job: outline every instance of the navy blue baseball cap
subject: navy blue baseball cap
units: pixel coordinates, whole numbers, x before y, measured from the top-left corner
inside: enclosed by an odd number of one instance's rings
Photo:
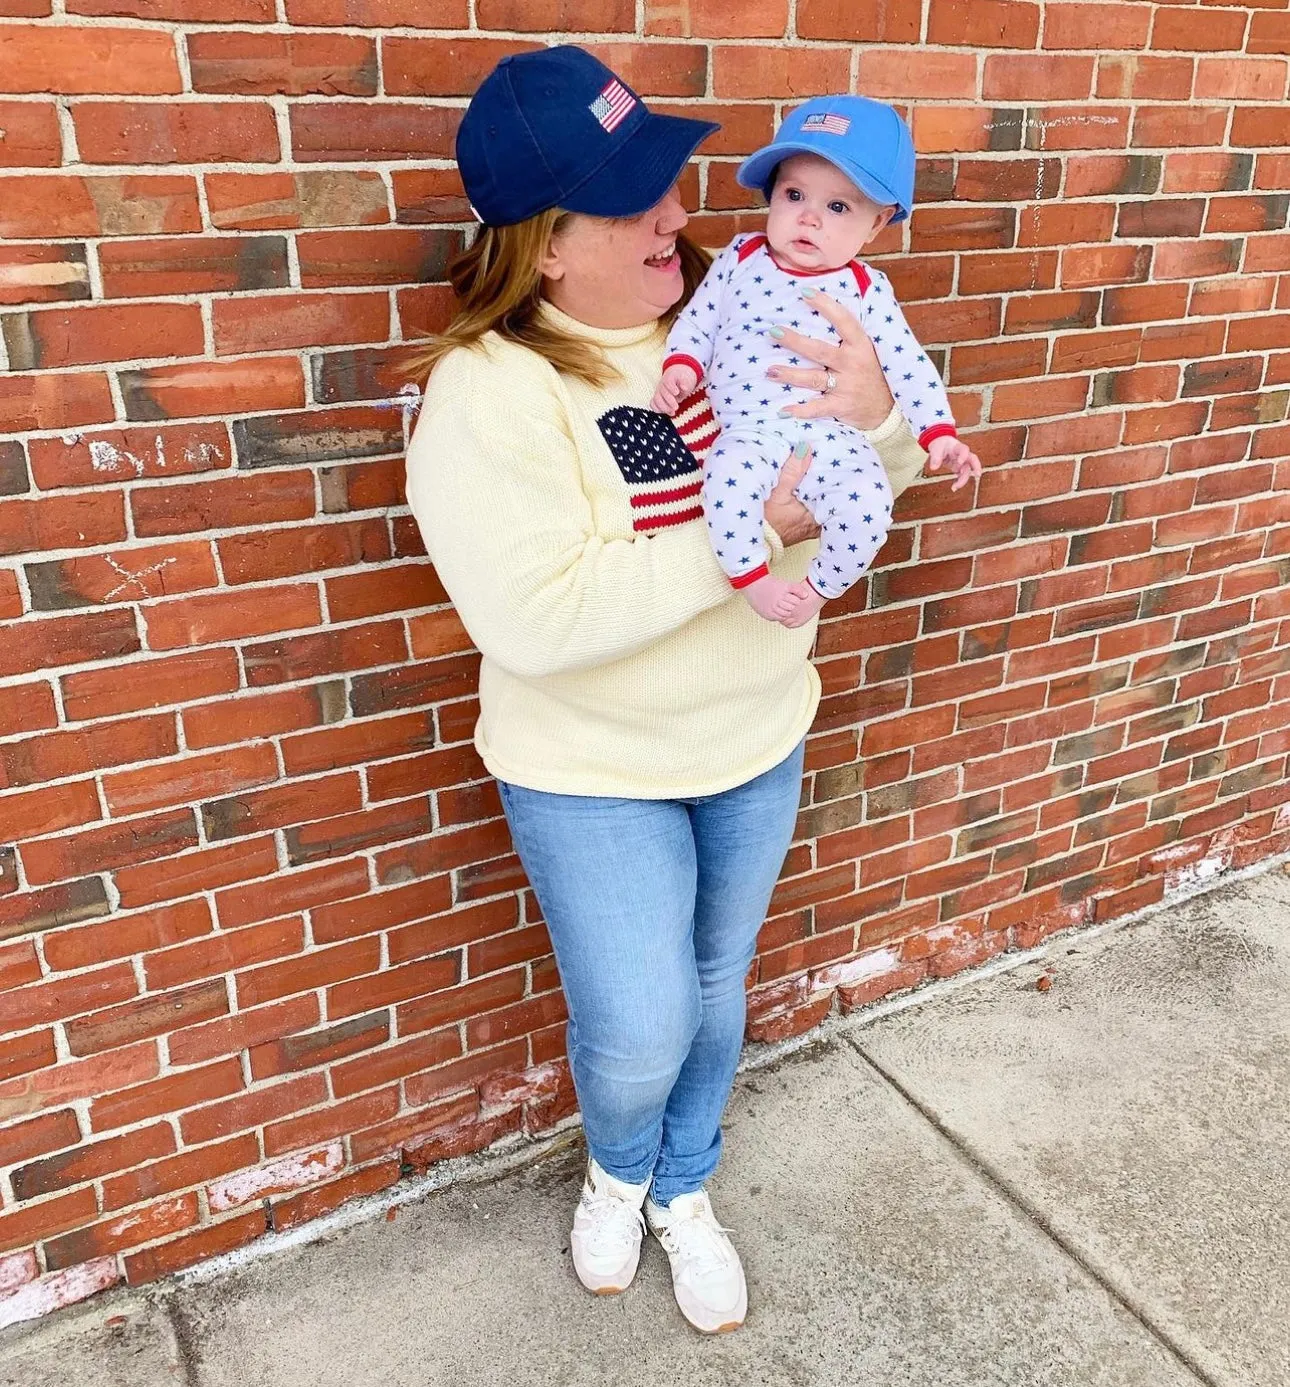
[[[785,118],[772,143],[755,152],[740,165],[736,175],[738,184],[767,193],[773,172],[783,160],[797,153],[817,154],[835,165],[864,193],[879,204],[896,206],[893,223],[906,219],[912,210],[915,178],[915,151],[908,125],[890,105],[859,96],[831,96],[809,100]]]
[[[652,113],[635,93],[607,67],[580,47],[565,45],[507,57],[484,79],[467,108],[456,137],[457,162],[469,201],[482,223],[495,226],[514,224],[552,208],[607,217],[635,216],[656,205],[673,185],[701,141],[720,127],[716,123]]]

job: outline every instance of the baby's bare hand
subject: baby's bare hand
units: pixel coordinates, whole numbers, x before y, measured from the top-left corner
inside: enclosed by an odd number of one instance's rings
[[[937,471],[943,467],[953,472],[956,477],[950,489],[956,492],[970,481],[981,478],[983,468],[979,458],[962,440],[955,437],[940,437],[930,444],[928,471]]]
[[[696,389],[700,378],[698,373],[692,366],[679,362],[663,370],[660,384],[655,395],[656,403],[654,407],[672,415],[681,401]]]
[[[651,402],[651,408],[656,411],[671,415],[675,414],[680,398],[677,392],[669,386],[666,382],[662,382],[657,388]]]

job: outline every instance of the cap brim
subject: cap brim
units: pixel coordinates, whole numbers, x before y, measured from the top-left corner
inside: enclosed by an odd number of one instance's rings
[[[736,173],[736,180],[741,186],[763,192],[775,168],[788,157],[800,153],[812,154],[825,159],[839,169],[869,197],[879,204],[895,206],[898,210],[892,218],[892,222],[903,220],[908,214],[908,210],[894,193],[869,173],[842,159],[830,157],[815,144],[788,141],[768,146],[748,157],[739,167]]]
[[[676,182],[700,143],[721,127],[715,123],[648,112],[647,117],[613,155],[581,184],[561,199],[560,206],[568,211],[607,217],[635,216],[658,204]]]

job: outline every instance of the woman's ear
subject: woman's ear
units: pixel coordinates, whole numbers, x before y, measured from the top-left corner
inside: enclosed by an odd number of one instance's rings
[[[539,262],[539,272],[543,278],[555,281],[562,279],[567,271],[563,258],[560,253],[556,237],[552,236],[549,240],[546,248]]]

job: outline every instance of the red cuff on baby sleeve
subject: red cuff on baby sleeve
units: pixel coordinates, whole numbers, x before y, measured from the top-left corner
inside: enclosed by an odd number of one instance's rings
[[[918,440],[919,446],[926,451],[930,443],[936,439],[944,436],[957,437],[957,430],[953,424],[938,424],[928,428],[920,435]]]
[[[675,365],[687,365],[695,371],[697,380],[701,381],[704,377],[704,369],[701,363],[691,355],[683,353],[672,353],[665,358],[661,370],[665,371]]]
[[[739,576],[730,578],[731,586],[737,590],[747,587],[760,579],[769,575],[769,567],[764,563],[757,568]]]

